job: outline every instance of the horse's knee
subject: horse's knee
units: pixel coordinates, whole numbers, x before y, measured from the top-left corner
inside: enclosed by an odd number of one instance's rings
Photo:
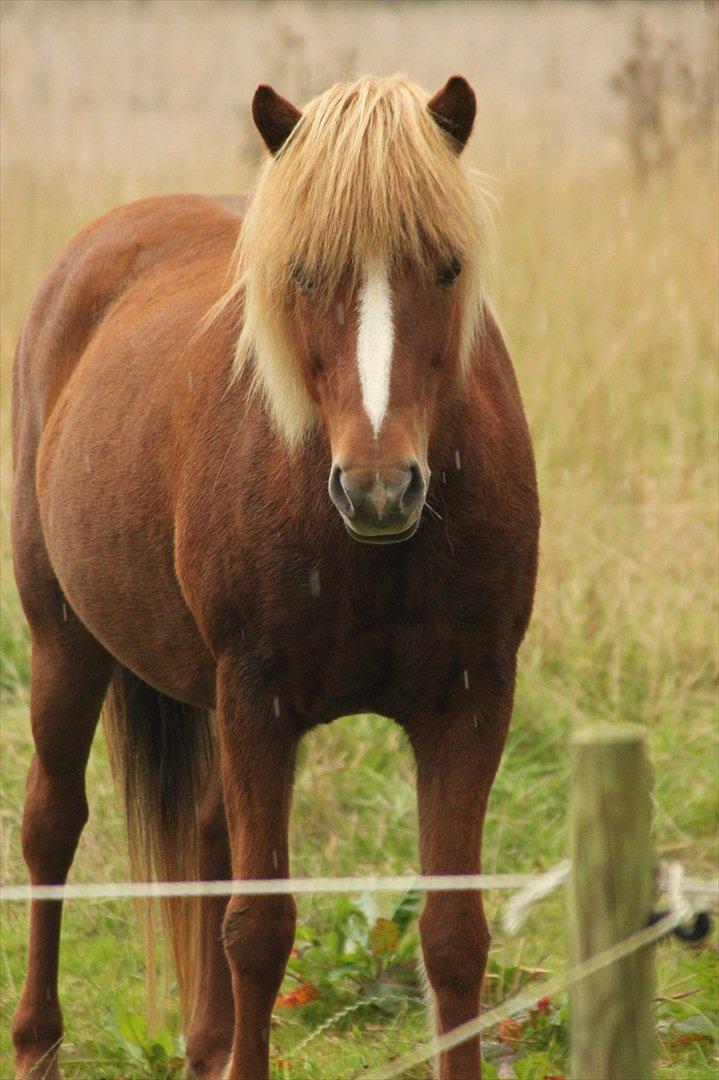
[[[450,991],[459,995],[478,991],[485,971],[489,945],[489,934],[480,897],[475,896],[463,897],[460,893],[448,896],[429,896],[419,922],[423,958],[429,983],[435,992]]]
[[[235,975],[249,979],[274,992],[279,988],[294,941],[296,918],[296,904],[291,896],[252,896],[248,897],[233,897],[230,901],[223,923],[222,938],[229,964]]]

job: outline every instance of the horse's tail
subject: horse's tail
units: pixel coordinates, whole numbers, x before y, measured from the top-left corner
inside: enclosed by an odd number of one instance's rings
[[[102,715],[112,771],[124,799],[128,834],[131,872],[134,880],[194,880],[199,877],[198,826],[198,803],[207,780],[213,754],[213,737],[210,712],[184,704],[157,691],[119,664],[112,678]],[[198,968],[200,898],[162,899],[162,913],[175,964],[183,1021],[189,1020],[195,1002]],[[151,1012],[155,995],[154,951],[152,947],[151,900],[138,908],[144,918],[148,958],[148,986]]]

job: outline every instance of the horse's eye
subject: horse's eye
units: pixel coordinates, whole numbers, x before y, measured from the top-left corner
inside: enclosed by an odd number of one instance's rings
[[[315,283],[302,266],[298,264],[293,267],[291,276],[293,281],[302,292],[307,293],[311,293],[315,288]]]
[[[450,263],[445,266],[441,271],[438,278],[439,284],[446,286],[452,284],[458,277],[462,269],[462,265],[459,256],[454,256]]]

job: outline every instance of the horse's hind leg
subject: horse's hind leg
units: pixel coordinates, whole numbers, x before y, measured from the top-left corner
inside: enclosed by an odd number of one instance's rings
[[[52,612],[45,603],[41,622],[34,620],[28,609],[32,635],[31,688],[31,720],[35,751],[29,773],[22,828],[23,851],[32,884],[64,884],[88,813],[85,791],[85,769],[93,736],[112,668],[112,659],[81,625],[55,585],[48,591],[53,600]],[[14,1018],[13,1031],[18,1077],[59,1077],[57,1054],[63,1031],[57,984],[62,902],[48,901],[31,903],[28,975]]]
[[[191,1075],[206,1080],[213,1080],[223,1074],[231,1053],[234,1024],[234,1007],[230,972],[222,942],[222,927],[228,897],[203,897],[201,904],[200,970],[197,999],[187,1037],[187,1056]],[[205,881],[231,879],[232,875],[228,835],[219,769],[219,760],[215,761],[199,810],[200,879]]]

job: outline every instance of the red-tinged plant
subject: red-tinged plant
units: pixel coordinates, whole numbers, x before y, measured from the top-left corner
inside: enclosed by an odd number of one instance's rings
[[[344,1010],[349,1006],[361,1007],[375,1012],[395,1014],[408,1006],[421,1004],[416,968],[417,936],[414,924],[422,903],[421,893],[413,889],[400,898],[388,917],[379,914],[373,897],[363,895],[357,898],[340,897],[335,904],[331,924],[321,932],[302,922],[297,926],[297,944],[290,957],[287,976],[298,984],[311,984],[319,990],[315,1016],[319,1023],[324,1017]],[[277,999],[277,1008],[292,1007],[297,1004],[295,987],[288,987],[288,992]]]
[[[276,1008],[292,1008],[305,1005],[317,999],[319,995],[319,990],[313,983],[302,983],[284,995],[279,995],[276,1001]]]
[[[498,1028],[499,1040],[506,1045],[511,1046],[515,1046],[520,1039],[523,1033],[523,1025],[515,1018],[510,1017],[500,1020]]]
[[[536,1006],[536,1010],[541,1014],[545,1016],[549,1016],[551,1011],[551,999],[549,995],[547,995],[538,1000]]]

